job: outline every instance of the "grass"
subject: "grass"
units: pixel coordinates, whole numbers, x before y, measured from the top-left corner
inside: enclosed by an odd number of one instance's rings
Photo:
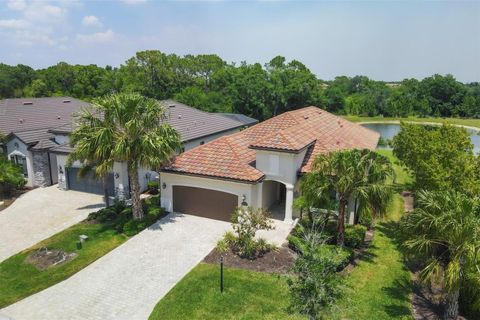
[[[19,253],[0,263],[0,308],[4,307],[51,286],[71,276],[118,246],[128,239],[125,235],[117,233],[113,230],[106,228],[100,224],[95,224],[79,223],[39,243],[33,247]],[[25,263],[25,259],[28,255],[32,251],[43,247],[62,249],[67,252],[75,252],[79,255],[67,263],[51,267],[41,272],[31,264]],[[89,238],[84,244],[81,250],[76,250],[76,244],[81,234],[86,234]]]
[[[149,318],[150,320],[187,319],[292,319],[306,319],[298,315],[289,315],[286,310],[289,303],[289,294],[285,276],[250,271],[230,268],[225,268],[225,292],[219,293],[219,266],[207,264],[198,265],[187,275],[157,304]]]
[[[425,118],[411,117],[404,118],[386,117],[371,117],[349,116],[344,116],[344,118],[350,121],[357,122],[371,122],[394,121],[401,121],[420,122],[424,122],[441,123],[446,122],[452,124],[468,126],[480,128],[480,119],[472,119],[450,118],[439,118],[429,117]]]

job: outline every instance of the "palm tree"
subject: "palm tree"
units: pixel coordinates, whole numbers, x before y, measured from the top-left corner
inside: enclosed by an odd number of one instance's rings
[[[345,211],[350,197],[359,197],[365,201],[369,202],[372,208],[377,208],[376,201],[386,202],[384,199],[386,195],[386,182],[388,177],[392,177],[394,173],[393,168],[388,158],[367,149],[362,150],[354,149],[331,152],[327,154],[318,155],[314,161],[312,167],[312,173],[307,176],[301,192],[305,192],[311,199],[313,193],[317,199],[324,199],[330,194],[332,190],[336,193],[338,201],[337,244],[343,247],[344,243],[345,223]]]
[[[114,162],[126,162],[131,190],[132,210],[134,219],[143,219],[143,212],[140,200],[140,189],[138,171],[139,167],[157,168],[169,161],[172,157],[181,147],[180,137],[176,130],[169,125],[165,123],[166,115],[166,109],[156,100],[144,97],[138,94],[126,93],[105,96],[94,101],[92,105],[92,110],[83,110],[78,119],[78,126],[71,135],[70,140],[75,151],[69,155],[69,165],[77,159],[86,165],[94,165],[96,175],[104,176],[113,169]]]
[[[458,302],[459,294],[466,271],[473,270],[480,273],[480,199],[451,191],[446,192],[438,191],[419,191],[417,195],[417,208],[402,219],[400,224],[402,233],[404,237],[402,247],[408,253],[425,260],[424,267],[420,275],[422,280],[431,280],[439,277],[443,277],[445,296],[444,302],[445,306],[443,318],[447,320],[458,318]]]

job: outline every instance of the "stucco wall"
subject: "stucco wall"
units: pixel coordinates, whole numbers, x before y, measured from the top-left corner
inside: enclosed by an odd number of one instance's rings
[[[172,186],[186,186],[203,188],[225,192],[234,194],[238,196],[238,204],[240,207],[242,200],[242,196],[245,195],[247,204],[249,205],[256,206],[257,198],[257,191],[255,185],[213,179],[182,175],[161,172],[160,177],[162,184],[165,183],[166,187],[165,189],[161,188],[161,205],[168,211],[173,211],[173,191]]]
[[[56,143],[60,144],[64,144],[69,142],[69,138],[68,135],[56,134],[55,133],[54,139]]]
[[[269,209],[279,198],[279,183],[274,181],[265,181],[261,184],[263,184],[262,189],[262,207],[266,209]]]
[[[265,180],[271,180],[278,181],[291,186],[295,186],[298,180],[298,170],[302,163],[306,153],[306,149],[298,154],[272,151],[256,150],[256,168],[265,173],[266,175]]]

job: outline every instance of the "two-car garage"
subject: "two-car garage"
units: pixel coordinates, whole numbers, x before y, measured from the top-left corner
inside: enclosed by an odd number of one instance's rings
[[[173,211],[186,214],[190,214],[218,220],[230,221],[231,216],[238,204],[238,196],[233,194],[204,188],[185,186],[172,186],[173,198]]]

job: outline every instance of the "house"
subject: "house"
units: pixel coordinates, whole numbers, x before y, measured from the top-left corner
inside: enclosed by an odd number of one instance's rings
[[[234,118],[220,114],[204,112],[172,100],[161,101],[168,109],[166,121],[178,131],[181,137],[183,151],[189,150],[197,146],[205,144],[222,136],[237,132],[258,122],[257,120],[241,115],[236,115],[243,120],[239,121]],[[57,137],[57,141],[64,141],[61,145],[53,147],[50,151],[55,154],[58,170],[58,183],[60,188],[65,190],[69,189],[73,190],[103,194],[104,190],[103,181],[94,178],[92,174],[79,178],[78,174],[81,164],[77,162],[71,167],[66,167],[68,155],[72,150],[68,141],[68,135],[74,130],[71,122],[48,130]],[[113,170],[106,178],[107,187],[109,194],[121,199],[129,198],[129,183],[126,163],[115,162]],[[150,181],[158,181],[158,173],[149,168],[141,168],[138,173],[141,190],[145,190]]]
[[[48,130],[51,128],[56,127],[71,121],[71,116],[83,108],[88,107],[88,103],[68,97],[53,97],[47,98],[6,99],[0,101],[0,132],[7,136],[7,142],[5,148],[6,155],[12,161],[22,166],[24,175],[27,181],[26,185],[30,187],[48,186],[58,182],[56,156],[50,150],[63,143],[63,139],[57,140],[56,136]]]
[[[72,150],[69,144],[69,135],[74,129],[73,115],[90,106],[87,102],[68,97],[52,97],[48,98],[36,98],[8,99],[0,101],[0,132],[7,135],[6,154],[9,159],[23,166],[25,178],[29,187],[43,187],[58,183],[60,188],[104,194],[102,182],[89,175],[81,179],[77,176],[80,164],[75,162],[72,168],[66,168],[67,156]],[[168,122],[180,132],[184,150],[188,150],[224,135],[236,132],[257,122],[257,120],[240,115],[224,115],[204,112],[171,100],[166,100],[162,103],[168,107]],[[129,187],[125,163],[115,163],[115,167],[112,173],[108,176],[107,181],[111,195],[120,195],[125,198]],[[141,185],[144,190],[149,180],[153,180],[158,174],[148,169],[142,169],[139,173]],[[235,120],[236,116],[240,117],[243,121]]]
[[[299,195],[299,178],[310,170],[316,155],[341,149],[360,148],[376,149],[380,134],[336,116],[316,107],[308,107],[284,113],[237,133],[222,137],[183,153],[161,171],[161,203],[167,210],[229,221],[231,214],[237,206],[245,205],[270,209],[275,217],[290,223],[293,217],[293,199]]]

